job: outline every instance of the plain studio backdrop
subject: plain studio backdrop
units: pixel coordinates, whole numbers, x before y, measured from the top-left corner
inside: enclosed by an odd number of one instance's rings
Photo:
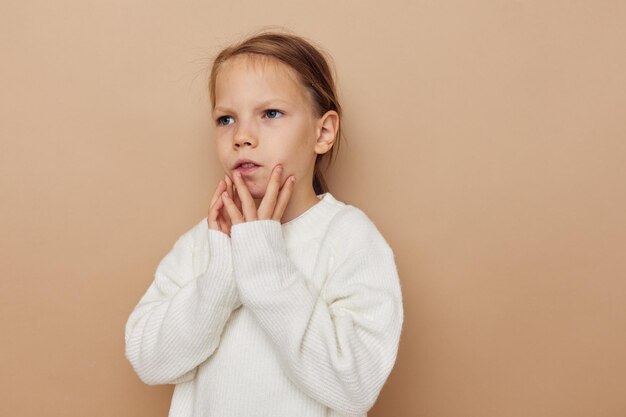
[[[431,1],[163,1],[3,0],[0,6],[0,274],[0,416],[166,416],[173,386],[144,386],[124,358],[124,324],[175,239],[206,215],[210,198],[221,173],[214,150],[206,77],[211,58],[221,47],[267,25],[279,25],[311,39],[333,56],[345,113],[346,141],[327,178],[334,196],[367,212],[395,251],[404,296],[405,322],[397,363],[370,416],[375,417],[614,417],[626,415],[626,317],[626,3],[619,1]]]

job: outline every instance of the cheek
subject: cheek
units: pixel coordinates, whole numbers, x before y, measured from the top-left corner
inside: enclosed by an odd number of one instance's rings
[[[300,159],[307,158],[314,152],[315,142],[315,132],[308,128],[303,127],[293,132],[292,138],[289,142],[287,147],[289,154],[296,157]]]
[[[224,142],[225,141],[218,141],[215,143],[215,147],[216,155],[219,161],[224,167],[225,168],[227,168],[228,158],[228,148]]]

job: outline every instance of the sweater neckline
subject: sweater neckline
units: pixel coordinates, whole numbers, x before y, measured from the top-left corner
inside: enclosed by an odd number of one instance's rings
[[[282,224],[283,231],[287,232],[291,232],[295,229],[304,228],[302,229],[315,228],[320,224],[319,222],[331,212],[333,207],[337,201],[330,192],[325,192],[325,193],[317,195],[319,201],[296,217]]]

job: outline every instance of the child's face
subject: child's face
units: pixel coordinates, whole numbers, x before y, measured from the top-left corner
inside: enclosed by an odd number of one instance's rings
[[[297,178],[292,197],[305,194],[298,191],[298,187],[311,187],[316,154],[314,149],[319,129],[319,118],[315,115],[311,98],[308,92],[297,79],[294,71],[286,65],[273,59],[261,59],[240,55],[232,58],[222,64],[216,79],[215,90],[216,103],[213,113],[215,124],[215,135],[218,157],[227,174],[232,178],[235,170],[239,170],[252,196],[257,199],[263,197],[273,168],[280,163],[283,167],[281,183],[292,174]],[[238,166],[240,159],[251,160],[256,165],[250,168]]]

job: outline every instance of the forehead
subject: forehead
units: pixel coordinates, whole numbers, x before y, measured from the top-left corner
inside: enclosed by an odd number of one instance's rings
[[[263,95],[276,95],[294,100],[308,100],[310,94],[300,80],[299,74],[291,67],[274,58],[266,56],[253,54],[242,54],[233,57],[222,63],[216,76],[215,89],[216,101],[227,100],[235,96],[244,96],[251,97]]]

